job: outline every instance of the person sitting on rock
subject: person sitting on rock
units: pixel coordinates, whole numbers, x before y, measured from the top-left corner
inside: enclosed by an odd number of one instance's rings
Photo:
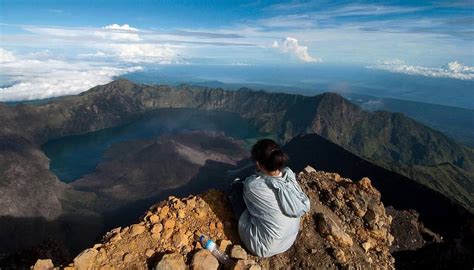
[[[251,155],[257,169],[256,173],[248,177],[244,181],[236,180],[232,185],[230,197],[232,208],[236,217],[240,238],[250,252],[257,256],[264,257],[269,257],[286,251],[292,246],[298,234],[300,222],[300,217],[309,211],[310,205],[309,199],[297,182],[294,172],[286,166],[289,157],[283,152],[275,141],[268,139],[264,139],[257,142],[251,150]]]

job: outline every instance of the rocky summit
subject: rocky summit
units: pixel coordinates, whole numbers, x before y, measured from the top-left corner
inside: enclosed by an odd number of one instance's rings
[[[389,251],[394,238],[390,232],[392,217],[386,213],[385,208],[380,199],[381,195],[372,185],[368,177],[356,182],[336,174],[317,171],[311,167],[306,167],[298,176],[298,180],[311,201],[311,210],[302,218],[299,235],[293,246],[287,252],[268,258],[258,258],[248,253],[238,237],[237,223],[234,219],[226,194],[222,191],[210,190],[200,195],[181,198],[171,196],[166,200],[151,206],[138,223],[113,229],[104,236],[102,241],[83,251],[68,265],[60,265],[66,269],[151,269],[216,269],[222,267],[209,251],[203,249],[198,240],[199,235],[205,235],[216,241],[220,250],[230,256],[234,262],[230,269],[335,269],[339,268],[358,269],[393,269],[395,261]],[[49,258],[42,258],[31,268],[35,269],[52,269],[53,265]]]

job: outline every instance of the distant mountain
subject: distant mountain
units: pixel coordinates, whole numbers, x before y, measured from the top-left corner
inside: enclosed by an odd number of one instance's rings
[[[359,106],[364,110],[373,111],[381,110],[385,111],[402,113],[434,129],[442,132],[457,141],[472,147],[474,146],[474,110],[472,109],[415,101],[377,96],[375,92],[371,95],[357,94],[357,91],[340,91],[336,89],[337,93]],[[237,90],[243,87],[254,89],[264,89],[267,91],[288,93],[291,94],[300,94],[310,96],[323,93],[325,92],[321,90],[317,90],[312,87],[279,86],[275,85],[251,83],[225,83],[218,81],[203,81],[199,82],[189,82],[189,84],[203,87],[220,88],[232,90]],[[157,81],[150,80],[145,82],[153,84]],[[328,87],[321,87],[318,89],[328,89]]]
[[[81,180],[75,185],[61,183],[48,167],[48,161],[39,147],[45,142],[66,136],[84,133],[131,122],[152,111],[164,108],[190,108],[237,113],[264,132],[276,133],[282,142],[287,142],[300,135],[316,134],[360,157],[385,169],[393,170],[443,194],[472,212],[474,204],[472,196],[474,189],[472,173],[474,166],[474,155],[473,150],[455,142],[441,133],[425,126],[399,113],[378,112],[367,112],[337,94],[327,93],[311,97],[242,89],[236,91],[183,85],[176,87],[135,84],[125,80],[118,80],[108,84],[95,87],[79,95],[55,99],[46,104],[6,106],[0,103],[0,221],[2,249],[13,250],[23,244],[31,244],[40,239],[51,237],[61,239],[68,237],[80,246],[85,239],[81,234],[81,226],[92,234],[101,232],[103,219],[96,211],[96,206],[101,200],[95,193],[81,186]],[[160,158],[149,154],[146,149],[165,149],[153,144],[144,144],[137,148],[142,149],[143,155],[131,156],[130,163],[136,165],[140,158]],[[99,167],[98,173],[92,179],[100,174],[100,169],[118,172],[129,164],[116,159],[112,167]],[[158,168],[144,167],[142,176],[146,177],[154,174]],[[130,182],[125,190],[149,191]],[[175,161],[190,162],[178,154]],[[311,151],[319,151],[312,147],[308,146]],[[19,238],[12,240],[12,234]]]
[[[386,111],[403,113],[408,116],[432,128],[440,131],[457,141],[465,144],[469,146],[474,146],[474,110],[449,106],[426,103],[389,98],[385,98],[349,93],[342,95],[352,102],[360,106],[365,110],[372,111],[382,110]]]
[[[296,93],[308,95],[314,95],[326,91],[337,92],[344,96],[348,94],[356,94],[421,102],[451,106],[470,109],[474,109],[474,81],[445,78],[438,78],[397,73],[373,69],[355,65],[309,65],[284,67],[279,65],[273,67],[256,65],[248,66],[190,65],[184,68],[177,68],[173,65],[164,66],[159,69],[148,69],[126,74],[122,76],[135,82],[157,84],[173,84],[186,83],[199,84],[211,87],[235,88],[246,87],[254,89],[262,89],[274,91],[278,89],[292,94]],[[219,82],[225,82],[225,86],[218,86]]]
[[[316,133],[358,155],[386,168],[394,170],[436,190],[457,201],[472,211],[474,203],[472,196],[474,189],[470,172],[474,171],[474,151],[455,142],[441,133],[425,126],[399,113],[390,113],[381,111],[367,112],[336,94],[328,93],[310,97],[245,89],[234,91],[226,91],[222,89],[201,88],[185,85],[175,88],[167,86],[151,86],[132,83],[126,80],[118,80],[105,85],[96,87],[79,95],[61,98],[44,105],[36,106],[23,105],[6,109],[12,111],[2,116],[20,128],[16,133],[32,139],[33,143],[40,144],[52,139],[118,125],[131,121],[149,111],[161,108],[196,108],[210,110],[223,110],[238,113],[260,129],[260,131],[277,133],[283,141],[288,141],[296,135]],[[445,163],[457,169],[441,175],[433,172],[447,170]]]

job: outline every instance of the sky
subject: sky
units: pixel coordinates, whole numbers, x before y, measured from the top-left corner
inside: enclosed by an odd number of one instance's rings
[[[179,65],[185,67],[189,65],[254,66],[355,65],[391,72],[474,81],[474,1],[323,1],[159,1],[83,0],[79,1],[23,0],[0,0],[0,101],[44,98],[82,92],[95,85],[105,83],[117,76],[162,65]]]

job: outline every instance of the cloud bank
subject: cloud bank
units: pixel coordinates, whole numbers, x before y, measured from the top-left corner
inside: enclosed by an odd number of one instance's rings
[[[371,66],[367,66],[367,68],[384,70],[392,72],[408,74],[415,75],[419,75],[429,77],[448,78],[464,80],[474,80],[474,67],[468,66],[462,64],[457,61],[449,62],[446,66],[442,67],[427,67],[416,65],[407,65],[404,61],[397,59],[392,60],[387,60],[379,62],[379,64]]]
[[[3,85],[0,89],[0,101],[34,100],[81,93],[96,85],[108,83],[117,76],[142,69],[142,66],[134,66],[142,63],[151,64],[181,64],[186,62],[181,60],[179,52],[185,46],[175,44],[151,42],[143,39],[142,33],[147,33],[127,24],[112,24],[98,28],[68,28],[27,26],[23,28],[39,37],[44,37],[47,42],[71,44],[87,52],[64,57],[58,56],[50,51],[36,51],[18,54],[4,48],[0,48],[1,81]]]
[[[236,21],[230,18],[221,24],[211,25],[195,20],[190,23],[177,24],[173,27],[159,28],[142,20],[140,29],[128,24],[109,23],[91,26],[90,22],[78,20],[84,26],[41,25],[0,23],[7,30],[1,37],[2,47],[8,50],[0,49],[0,60],[8,63],[2,65],[0,100],[42,98],[38,91],[44,91],[46,97],[57,95],[74,93],[80,89],[86,90],[89,86],[62,85],[59,81],[80,78],[79,85],[105,82],[116,74],[124,74],[136,65],[150,67],[154,64],[220,64],[231,65],[292,64],[296,61],[303,63],[316,63],[324,61],[328,63],[344,63],[368,65],[372,68],[402,73],[436,77],[445,77],[466,80],[473,80],[473,67],[454,61],[443,67],[426,67],[425,65],[442,65],[446,59],[472,59],[472,20],[467,13],[453,14],[442,8],[431,5],[408,5],[363,3],[333,3],[327,4],[311,1],[291,1],[286,3],[255,5],[256,9],[262,12],[261,16],[244,16]],[[392,58],[409,59],[421,65],[411,65],[398,61],[375,62],[378,60]],[[21,94],[20,85],[38,83],[29,87],[32,94]],[[62,89],[54,93],[51,86],[43,86],[53,81]],[[44,55],[37,52],[46,49],[50,52]],[[23,66],[16,66],[12,61],[16,59]],[[30,70],[28,64],[40,71]],[[465,60],[467,65],[472,65],[472,61]],[[317,47],[317,55],[312,51]]]
[[[321,62],[323,61],[319,58],[312,57],[308,52],[308,48],[306,46],[302,46],[298,44],[298,40],[294,38],[290,37],[285,38],[279,42],[275,41],[273,42],[272,47],[284,53],[286,53],[290,54],[294,56],[301,61],[306,62],[311,62],[315,63],[317,62]]]
[[[66,61],[49,58],[44,59],[32,58],[16,55],[12,52],[4,49],[0,49],[0,64],[2,67],[2,74],[9,77],[13,85],[5,87],[0,87],[0,101],[34,100],[60,96],[77,94],[87,90],[96,85],[108,83],[116,76],[143,69],[139,66],[125,67],[118,67],[110,65],[110,63],[96,62]]]
[[[137,63],[171,64],[180,62],[177,50],[182,47],[178,45],[162,44],[134,44],[112,43],[108,43],[106,44],[97,44],[96,46],[99,50],[95,56],[112,57],[124,62]]]

